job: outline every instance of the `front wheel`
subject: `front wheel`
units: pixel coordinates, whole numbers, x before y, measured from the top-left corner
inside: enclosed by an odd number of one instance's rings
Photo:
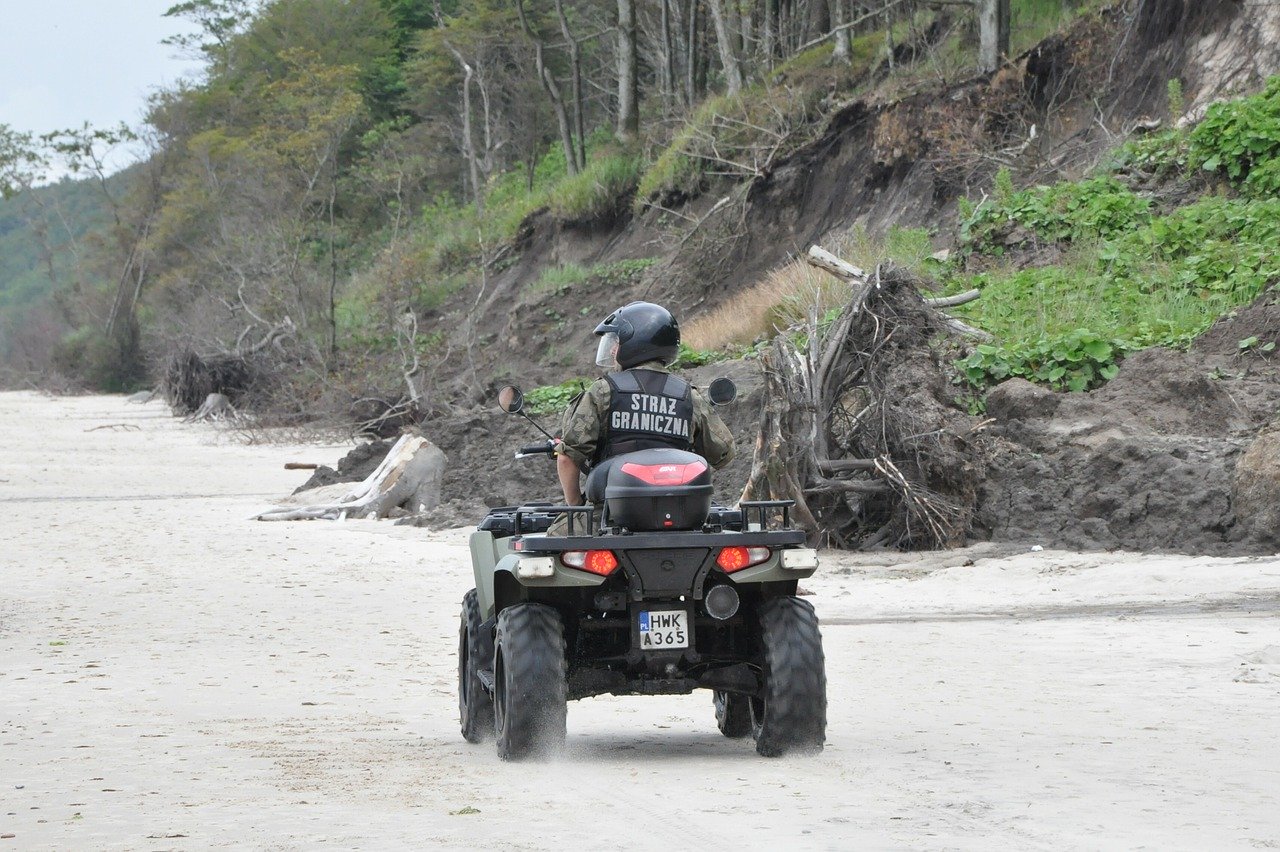
[[[488,660],[487,645],[481,633],[481,615],[476,589],[471,589],[464,597],[460,618],[458,662],[458,698],[461,733],[467,742],[478,743],[492,736],[494,731],[494,712],[492,699],[486,693],[479,676],[480,666]]]
[[[520,603],[502,610],[498,615],[494,657],[494,707],[498,753],[503,760],[518,760],[548,756],[562,747],[566,736],[567,705],[565,643],[561,618],[556,609],[537,603]]]
[[[808,602],[795,597],[777,597],[764,602],[759,610],[764,656],[764,680],[763,699],[749,699],[749,703],[758,754],[774,758],[793,752],[814,753],[822,751],[825,738],[827,700],[826,695],[825,663],[816,613]]]

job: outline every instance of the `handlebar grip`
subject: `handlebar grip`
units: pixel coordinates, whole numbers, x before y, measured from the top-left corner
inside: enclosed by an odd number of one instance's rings
[[[548,454],[552,453],[554,449],[553,445],[548,442],[544,442],[539,444],[523,447],[518,451],[520,455],[543,454]]]

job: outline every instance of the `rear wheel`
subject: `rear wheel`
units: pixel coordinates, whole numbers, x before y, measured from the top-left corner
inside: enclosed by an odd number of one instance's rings
[[[487,645],[481,633],[481,616],[477,592],[473,589],[464,596],[460,618],[458,662],[458,698],[461,733],[468,742],[478,743],[492,736],[494,731],[494,712],[492,698],[485,692],[479,676],[479,668],[488,660]]]
[[[567,710],[565,644],[562,621],[558,612],[550,607],[534,603],[521,603],[501,610],[498,617],[494,656],[494,710],[498,753],[503,760],[519,760],[548,756],[562,747],[565,739]]]
[[[752,721],[750,711],[750,700],[748,696],[717,690],[712,694],[718,730],[726,737],[735,739],[744,737],[752,733]]]
[[[825,664],[817,618],[811,605],[806,601],[793,597],[779,597],[764,602],[759,609],[765,660],[763,698],[748,700],[758,754],[772,758],[794,752],[815,753],[821,751],[825,738],[826,716],[826,693]]]

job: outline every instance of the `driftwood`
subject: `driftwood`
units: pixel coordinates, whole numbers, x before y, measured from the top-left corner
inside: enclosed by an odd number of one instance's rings
[[[332,486],[298,493],[293,498],[303,505],[277,507],[255,516],[257,520],[269,521],[322,519],[343,520],[349,517],[364,518],[386,517],[391,510],[409,503],[412,510],[435,508],[439,500],[439,492],[445,464],[444,452],[422,436],[404,435],[394,444],[378,468],[363,481],[355,485]]]
[[[972,289],[962,293],[946,297],[925,298],[924,302],[931,307],[938,308],[954,307],[966,304],[976,300],[980,297],[981,293],[978,289]]]
[[[978,455],[971,444],[974,420],[953,402],[946,357],[934,345],[957,330],[953,320],[935,309],[934,304],[957,305],[978,297],[974,292],[937,301],[921,298],[922,282],[889,265],[865,272],[815,245],[805,260],[850,284],[848,300],[836,319],[822,323],[816,305],[802,326],[778,337],[761,357],[765,376],[765,397],[753,464],[742,499],[794,499],[794,515],[815,541],[844,547],[886,545],[909,547],[944,547],[962,541],[976,501]]]
[[[140,426],[133,424],[117,423],[115,424],[105,424],[98,426],[89,428],[84,430],[86,432],[92,432],[101,430],[140,431]]]
[[[238,418],[238,413],[227,396],[221,393],[209,393],[203,403],[193,412],[185,418],[183,422],[196,422],[217,421],[225,419],[232,420]]]

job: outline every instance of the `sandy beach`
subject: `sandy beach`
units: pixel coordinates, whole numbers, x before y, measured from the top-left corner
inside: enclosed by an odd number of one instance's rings
[[[285,461],[336,462],[344,447],[245,445],[231,431],[176,421],[160,403],[130,404],[120,397],[51,397],[6,392],[0,402],[0,849],[616,849],[710,846],[791,849],[1280,848],[1280,558],[1201,558],[1029,550],[1035,543],[930,554],[830,555],[808,586],[823,624],[830,702],[827,749],[818,757],[771,760],[717,733],[709,693],[660,698],[597,698],[570,705],[567,752],[548,765],[503,764],[491,745],[469,746],[458,734],[454,687],[458,605],[472,581],[464,530],[428,531],[371,521],[263,523],[247,519],[302,482],[306,473],[282,469]]]

